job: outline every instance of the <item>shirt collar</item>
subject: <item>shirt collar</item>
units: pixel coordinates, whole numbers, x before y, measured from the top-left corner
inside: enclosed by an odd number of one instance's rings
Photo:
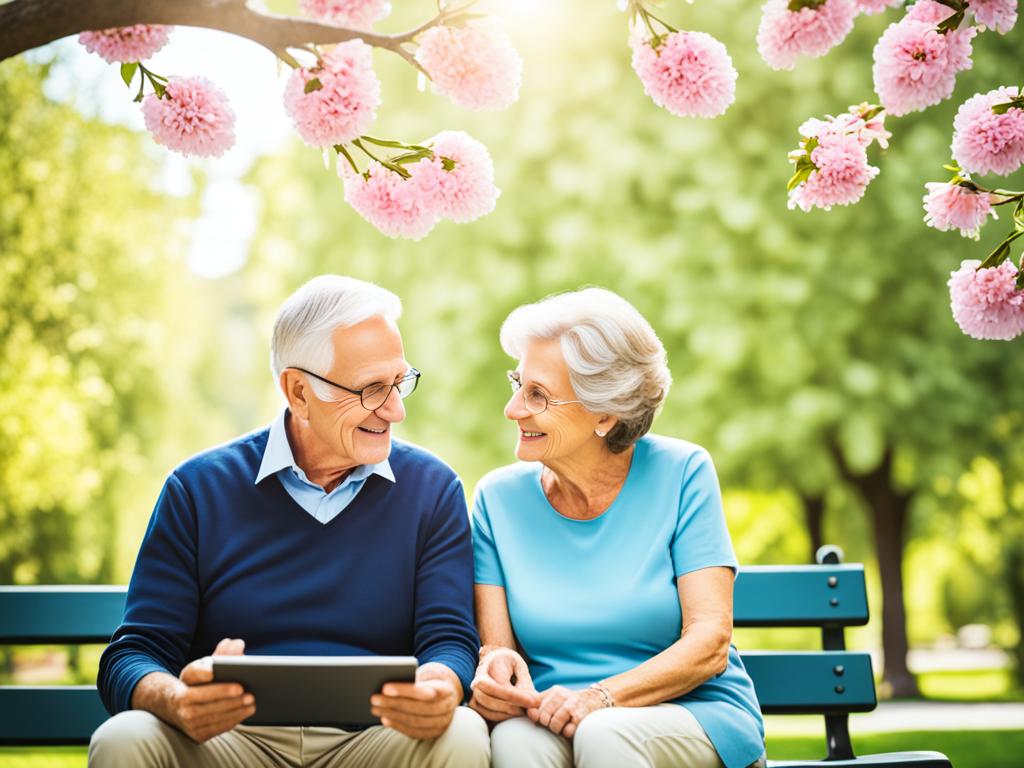
[[[296,463],[288,440],[285,424],[288,409],[284,408],[271,425],[267,443],[260,467],[254,483],[258,484],[265,478],[287,468],[299,473],[304,479],[305,475]],[[361,465],[355,468],[349,476],[358,475],[357,479],[375,474],[395,483],[395,476],[387,458],[380,463],[369,465]]]

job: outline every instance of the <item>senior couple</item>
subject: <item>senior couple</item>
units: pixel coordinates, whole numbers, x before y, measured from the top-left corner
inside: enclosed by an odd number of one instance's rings
[[[733,583],[737,565],[724,519],[716,476],[708,453],[692,443],[647,434],[671,382],[663,346],[646,320],[624,298],[597,288],[562,294],[514,310],[501,328],[501,346],[516,361],[505,416],[517,424],[516,463],[488,474],[476,488],[471,529],[461,480],[439,457],[391,436],[421,375],[406,359],[398,327],[401,301],[382,287],[340,276],[320,276],[285,301],[273,327],[271,368],[288,405],[271,426],[190,458],[170,473],[151,517],[132,576],[123,621],[101,659],[97,686],[112,717],[92,735],[89,766],[483,766],[539,768],[660,766],[744,768],[763,763],[763,728],[754,689],[731,642]],[[277,655],[415,655],[420,662],[414,682],[389,682],[369,703],[382,725],[361,729],[245,726],[260,704],[237,684],[213,682],[211,655],[247,653]]]

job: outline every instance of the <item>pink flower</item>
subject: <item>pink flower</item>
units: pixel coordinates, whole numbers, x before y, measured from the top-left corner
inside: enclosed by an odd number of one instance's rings
[[[952,155],[961,168],[970,173],[982,175],[991,171],[1006,176],[1024,165],[1024,108],[1011,108],[1001,115],[992,111],[992,105],[1006,103],[1018,96],[1018,88],[1008,86],[972,96],[960,107],[954,120],[954,133],[952,143]]]
[[[680,31],[658,38],[657,47],[653,46],[651,38],[635,33],[630,43],[633,49],[632,66],[643,84],[645,93],[659,106],[678,116],[711,118],[723,114],[734,100],[737,73],[725,46],[712,36],[702,32]]]
[[[356,174],[348,165],[346,160],[339,156],[338,171],[344,182],[344,198],[362,217],[386,236],[420,240],[432,230],[438,219],[437,203],[426,190],[412,178],[406,179],[372,160],[366,174]]]
[[[860,13],[868,15],[874,15],[883,12],[888,8],[893,7],[899,4],[902,0],[854,0],[856,7]]]
[[[293,71],[288,80],[284,94],[284,105],[302,139],[309,145],[321,147],[350,142],[367,131],[374,121],[380,101],[381,86],[372,66],[372,49],[361,40],[355,39],[337,45],[323,57],[319,64],[311,68],[300,68]]]
[[[448,97],[455,105],[472,110],[502,110],[518,100],[522,71],[522,61],[507,35],[494,24],[461,28],[436,25],[419,36],[419,46],[415,54],[416,61],[426,70],[436,91]]]
[[[168,41],[172,26],[139,24],[131,26],[83,32],[79,35],[78,40],[91,53],[96,53],[108,62],[138,62],[149,58],[162,48]]]
[[[306,15],[339,26],[365,30],[369,30],[375,22],[385,18],[391,12],[391,5],[385,0],[299,0],[299,10]]]
[[[964,333],[977,339],[1010,340],[1024,332],[1024,293],[1015,288],[1017,270],[1010,260],[1003,261],[999,266],[978,270],[981,262],[977,260],[964,260],[959,270],[952,272],[949,283],[952,313],[955,321]]]
[[[218,157],[234,144],[234,128],[235,116],[223,91],[204,78],[198,77],[189,78],[171,77],[166,86],[165,95],[162,99],[151,93],[143,100],[142,109],[145,124],[157,143],[186,156]]]
[[[858,9],[852,0],[827,0],[815,8],[804,7],[797,11],[789,11],[788,6],[789,0],[767,0],[762,9],[762,15],[757,35],[758,51],[772,69],[792,69],[799,54],[819,58],[842,41],[852,29]]]
[[[996,30],[1001,34],[1005,34],[1013,28],[1017,20],[1017,0],[971,0],[969,8],[974,14],[976,22],[987,28]]]
[[[427,198],[434,201],[438,215],[459,223],[467,223],[493,211],[500,192],[495,185],[493,163],[485,146],[464,132],[458,131],[445,131],[425,142],[434,151],[434,158],[427,160],[422,160],[409,167],[412,177]]]
[[[863,195],[869,182],[878,174],[879,170],[869,165],[865,147],[856,133],[847,132],[840,126],[823,124],[812,128],[817,132],[810,138],[812,145],[816,140],[817,144],[811,151],[809,158],[814,167],[807,179],[789,192],[788,208],[792,209],[799,206],[805,212],[817,207],[828,210],[834,205],[847,205],[857,202]],[[794,161],[806,154],[798,150],[790,155]]]
[[[926,224],[941,231],[959,229],[962,236],[978,240],[980,227],[986,222],[988,216],[999,218],[991,204],[989,195],[957,184],[932,182],[925,185],[928,192],[923,198]]]
[[[904,19],[889,26],[875,45],[873,73],[875,89],[887,111],[894,116],[900,116],[941,102],[952,94],[957,72],[971,68],[972,40],[977,30],[970,27],[942,34],[937,29],[936,15],[940,20],[951,15],[950,9],[930,0],[918,0]]]

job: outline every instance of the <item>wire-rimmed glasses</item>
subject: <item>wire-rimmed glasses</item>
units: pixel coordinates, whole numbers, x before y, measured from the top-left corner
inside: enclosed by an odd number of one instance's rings
[[[353,389],[337,383],[306,369],[296,366],[288,366],[318,380],[355,395],[359,396],[362,407],[370,411],[375,411],[384,405],[390,396],[392,389],[397,390],[399,397],[404,400],[416,390],[421,373],[416,368],[410,368],[407,374],[397,382],[390,383],[377,382],[360,389]]]
[[[582,403],[578,400],[558,400],[549,398],[538,388],[532,386],[523,392],[523,401],[526,408],[535,416],[545,412],[550,405],[558,405]],[[523,386],[518,371],[507,371],[507,375],[513,394],[519,392]]]

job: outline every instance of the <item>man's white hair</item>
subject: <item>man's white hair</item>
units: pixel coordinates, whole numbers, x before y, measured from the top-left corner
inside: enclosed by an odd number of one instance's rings
[[[334,348],[331,336],[337,328],[352,326],[377,315],[397,322],[402,312],[401,300],[394,293],[374,284],[350,277],[335,275],[321,275],[308,281],[285,300],[279,311],[273,327],[271,347],[271,368],[276,381],[280,381],[280,375],[287,367],[300,367],[324,376],[334,365]],[[339,395],[322,382],[307,376],[316,396],[322,400],[336,399]]]
[[[665,349],[651,326],[635,307],[619,295],[601,288],[587,288],[582,290],[553,295],[535,303],[518,307],[506,319],[500,331],[500,342],[506,353],[518,361],[529,339],[558,340],[567,366],[574,395],[590,412],[615,416],[619,421],[606,437],[608,449],[620,453],[649,431],[654,418],[666,398],[671,382]]]

